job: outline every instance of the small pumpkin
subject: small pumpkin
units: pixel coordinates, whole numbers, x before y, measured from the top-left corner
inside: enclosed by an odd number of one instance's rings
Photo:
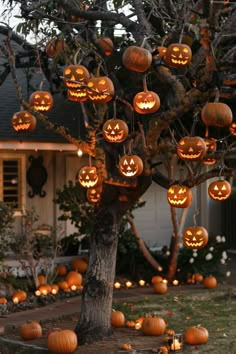
[[[67,89],[67,98],[69,101],[78,102],[85,102],[88,98],[87,89],[82,87],[75,90],[76,89]]]
[[[194,273],[196,274],[193,274],[194,281],[197,283],[202,283],[204,278],[202,274],[198,273]]]
[[[73,353],[76,349],[78,345],[77,335],[76,334],[73,330],[67,329],[59,330],[61,329],[57,329],[48,334],[47,343],[48,348],[52,353],[61,354],[68,354]]]
[[[75,271],[71,271],[66,275],[65,280],[70,288],[72,286],[75,285],[82,285],[82,279],[83,279],[81,274]]]
[[[209,195],[211,199],[218,201],[226,200],[231,194],[231,184],[226,180],[222,180],[220,179],[210,183],[208,187],[208,195]]]
[[[159,275],[156,275],[152,277],[151,282],[153,284],[157,282],[162,282],[163,278],[163,277]]]
[[[125,318],[124,314],[120,311],[112,311],[111,316],[111,325],[114,327],[119,328],[117,327],[122,327],[125,323]]]
[[[115,91],[114,86],[112,81],[109,77],[105,76],[100,76],[102,77],[94,77],[90,79],[87,83],[87,88],[88,98],[93,102],[97,104],[101,104],[106,103],[112,100],[115,93]]]
[[[168,203],[172,206],[179,208],[186,208],[190,206],[192,202],[192,193],[191,189],[186,186],[182,185],[173,185],[168,189],[167,193],[167,197]]]
[[[153,285],[153,289],[154,293],[159,294],[163,294],[167,293],[168,289],[168,287],[166,283],[160,282],[155,282]]]
[[[126,327],[131,328],[135,328],[135,324],[137,324],[135,322],[130,320],[131,321],[127,321],[126,323]]]
[[[12,117],[12,122],[11,120],[12,128],[17,132],[22,133],[29,132],[33,131],[36,127],[36,118],[32,114],[27,111],[21,111],[14,113],[14,115]]]
[[[51,293],[53,294],[57,294],[59,290],[59,286],[56,284],[52,284],[50,285],[51,289]]]
[[[26,300],[27,298],[27,293],[23,290],[17,290],[13,293],[12,298],[13,302],[22,302]]]
[[[58,264],[55,269],[57,275],[62,276],[66,275],[67,273],[67,269],[66,265],[62,264]]]
[[[63,73],[64,81],[64,82],[67,88],[71,90],[77,90],[84,86],[90,78],[90,74],[86,67],[82,65],[70,65],[66,67],[65,68]]]
[[[0,304],[7,304],[7,299],[4,297],[0,297]]]
[[[168,348],[164,346],[160,346],[160,350],[162,354],[168,354],[169,352]]]
[[[123,343],[121,347],[121,349],[128,350],[132,350],[132,348],[131,344],[127,343]]]
[[[208,126],[212,126],[225,127],[230,126],[233,120],[233,114],[231,109],[227,104],[219,102],[210,102],[205,104],[201,111],[201,118],[204,123]]]
[[[45,275],[41,274],[40,273],[37,277],[39,285],[47,284],[46,283],[46,279]]]
[[[186,136],[181,139],[180,140],[177,145],[177,153],[180,158],[186,160],[193,161],[197,161],[202,160],[206,153],[207,148],[204,139],[198,136],[193,137],[187,136]]]
[[[101,184],[100,186],[91,188],[88,188],[86,192],[86,196],[89,202],[92,203],[98,203],[101,199],[101,195],[103,188]]]
[[[71,268],[77,272],[81,273],[85,273],[87,270],[88,266],[88,262],[87,262],[82,258],[76,257],[78,258],[74,258],[71,262]]]
[[[144,319],[142,323],[142,327],[141,328],[144,335],[157,336],[163,335],[166,329],[166,323],[164,319],[160,317],[150,317],[152,316],[144,318]]]
[[[204,287],[208,289],[212,289],[217,287],[217,279],[213,276],[208,276],[204,278],[203,283]]]
[[[133,106],[136,112],[140,114],[148,114],[156,112],[160,107],[160,99],[158,95],[158,94],[153,91],[151,91],[145,90],[147,91],[138,92],[135,96],[133,100]]]
[[[34,322],[25,323],[20,326],[20,336],[25,340],[29,340],[39,338],[42,336],[42,329],[41,325],[37,322],[33,321]]]
[[[119,171],[123,176],[128,177],[136,177],[140,175],[143,171],[143,162],[141,158],[139,156],[135,155],[123,155],[119,161]]]
[[[81,168],[78,175],[78,180],[81,185],[86,188],[89,188],[94,187],[98,184],[99,180],[99,178],[97,174],[97,168],[94,166],[85,166]]]
[[[179,68],[187,66],[190,62],[192,58],[192,53],[191,49],[188,45],[179,43],[171,43],[167,48],[164,57],[165,62],[171,67],[175,68]]]
[[[69,286],[67,282],[68,281],[59,281],[57,284],[60,290],[64,290],[69,288]]]
[[[102,131],[104,139],[109,142],[112,143],[118,143],[122,142],[127,138],[128,134],[128,127],[125,121],[118,119],[113,118],[108,120],[104,123]]]
[[[209,337],[209,335],[208,331],[205,327],[201,326],[192,326],[188,328],[187,328],[184,334],[185,342],[189,344],[194,345],[204,344],[208,341]]]
[[[104,53],[106,56],[110,56],[112,53],[114,49],[114,45],[112,39],[108,37],[101,37],[97,39],[97,42],[100,46],[104,52]]]
[[[208,242],[208,233],[206,229],[204,227],[200,226],[192,226],[194,227],[189,227],[184,230],[183,233],[183,238],[182,238],[184,246],[189,249],[200,249],[204,247],[205,247]]]
[[[29,103],[33,108],[36,111],[44,113],[50,111],[53,106],[53,98],[50,92],[46,91],[37,91],[32,93],[29,99]]]
[[[235,121],[231,123],[229,127],[229,130],[232,136],[236,136],[236,122]]]
[[[130,47],[126,48],[122,56],[122,60],[123,64],[127,69],[138,72],[144,72],[148,70],[151,65],[152,61],[152,56],[150,52],[146,49],[141,47],[135,46],[128,46]]]

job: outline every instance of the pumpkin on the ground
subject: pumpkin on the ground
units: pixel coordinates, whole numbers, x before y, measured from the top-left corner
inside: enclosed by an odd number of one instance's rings
[[[29,340],[39,338],[42,336],[42,329],[41,325],[37,322],[33,321],[34,322],[25,323],[21,325],[20,330],[20,336],[25,340]]]
[[[123,326],[125,322],[125,318],[124,314],[120,311],[112,311],[111,316],[111,325],[114,327],[121,327]]]
[[[163,277],[159,275],[154,275],[156,276],[153,276],[151,280],[152,284],[156,283],[157,282],[162,282],[163,278]]]
[[[61,354],[65,354],[73,353],[76,349],[78,345],[78,342],[76,333],[72,330],[67,329],[59,330],[61,329],[57,329],[49,333],[47,340],[48,349],[53,353]]]
[[[1,297],[0,300],[0,304],[6,304],[7,303],[7,299],[5,297]]]
[[[166,329],[166,323],[164,319],[160,317],[150,317],[152,316],[144,318],[144,319],[142,323],[142,331],[144,335],[157,336],[163,335]]]
[[[153,284],[153,289],[154,293],[159,294],[164,294],[168,291],[168,287],[166,283],[161,282],[157,282]]]
[[[79,273],[75,271],[70,271],[66,276],[65,281],[68,283],[69,287],[70,287],[74,285],[81,285],[82,283],[82,275]]]
[[[217,279],[213,276],[208,276],[204,278],[203,283],[204,287],[208,289],[212,289],[217,287]]]
[[[186,329],[184,336],[185,338],[185,342],[189,344],[196,345],[203,344],[207,342],[209,337],[209,334],[207,329],[201,326],[192,326]]]

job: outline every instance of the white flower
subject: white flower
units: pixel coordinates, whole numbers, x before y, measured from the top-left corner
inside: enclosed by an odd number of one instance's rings
[[[189,261],[189,263],[194,263],[195,259],[194,261],[194,258],[190,258]]]
[[[205,257],[205,258],[207,261],[212,259],[213,257],[211,253],[208,253]]]
[[[221,264],[225,264],[225,260],[224,259],[220,259]]]
[[[217,236],[216,237],[216,242],[219,243],[221,242],[221,236],[219,235]]]
[[[231,272],[229,271],[226,272],[226,277],[229,277],[231,274]]]
[[[213,245],[212,247],[208,248],[210,249],[208,250],[212,252],[214,249]]]
[[[228,257],[226,251],[223,251],[222,253],[222,257],[223,259],[227,259]]]
[[[197,257],[198,255],[198,253],[197,252],[193,252],[193,257]]]
[[[225,236],[222,236],[221,241],[221,242],[225,243],[226,241],[226,240]]]

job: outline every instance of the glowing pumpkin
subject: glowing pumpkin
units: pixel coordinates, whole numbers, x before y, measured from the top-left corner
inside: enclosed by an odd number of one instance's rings
[[[216,140],[213,138],[204,138],[204,142],[205,140],[207,151],[206,149],[206,154],[203,159],[203,161],[202,159],[203,164],[208,165],[212,165],[216,163],[218,161],[215,158],[209,157],[206,155],[209,154],[214,153],[216,151],[217,145]]]
[[[89,202],[91,203],[95,203],[99,202],[101,198],[102,186],[101,184],[100,186],[92,188],[88,188],[86,192],[86,196]]]
[[[188,45],[179,43],[171,43],[167,48],[164,58],[165,62],[171,67],[176,68],[184,67],[188,65],[190,62],[192,58],[192,53],[191,49]]]
[[[74,90],[68,89],[67,92],[67,99],[71,101],[78,102],[85,102],[88,98],[87,89],[85,88],[81,88]]]
[[[236,122],[232,122],[229,127],[229,132],[230,130],[231,135],[236,136]]]
[[[156,112],[160,107],[160,100],[159,95],[152,91],[143,91],[136,94],[133,100],[133,106],[136,112],[140,113],[141,114],[147,114]]]
[[[167,197],[168,203],[172,206],[180,208],[186,208],[190,206],[192,202],[192,193],[191,189],[186,186],[182,185],[173,185],[168,189],[167,193]]]
[[[230,196],[231,192],[231,186],[229,182],[225,180],[220,180],[220,179],[216,181],[210,183],[208,187],[208,193],[211,199],[219,201],[225,200]]]
[[[184,230],[183,232],[183,236],[182,240],[185,247],[189,249],[199,249],[205,247],[208,242],[208,233],[206,229],[204,227],[200,226],[192,226],[194,227],[189,227]]]
[[[64,78],[64,82],[67,88],[71,90],[76,90],[80,88],[89,80],[90,76],[90,75],[86,67],[82,65],[68,65],[64,70],[63,76]]]
[[[185,160],[196,161],[200,160],[205,156],[207,147],[205,142],[202,138],[198,136],[192,137],[187,136],[180,139],[180,140],[177,145],[177,153],[180,158]]]
[[[81,185],[86,188],[90,188],[93,187],[98,183],[99,179],[98,174],[97,176],[97,171],[96,167],[92,166],[85,166],[80,169],[78,177],[78,180]]]
[[[106,76],[103,76],[99,77],[94,77],[90,79],[87,83],[87,87],[88,98],[93,102],[99,104],[106,103],[112,100],[113,97],[115,92],[114,86],[112,80],[110,79]]]
[[[109,119],[104,123],[102,132],[103,132],[104,139],[109,142],[119,143],[124,141],[127,138],[128,134],[128,127],[126,123],[123,120],[119,119]]]
[[[124,52],[122,58],[123,65],[128,69],[133,71],[140,72],[144,72],[148,70],[151,65],[152,61],[152,56],[150,52],[146,49],[141,47],[135,46],[129,46]]]
[[[27,111],[19,111],[14,114],[12,118],[12,127],[15,131],[20,133],[29,132],[33,131],[36,127],[36,119],[32,114]]]
[[[135,155],[125,155],[120,159],[119,164],[119,172],[126,177],[134,177],[138,176],[142,173],[143,169],[143,162],[141,158],[139,156]]]
[[[53,103],[53,98],[50,92],[44,91],[37,91],[33,93],[32,93],[29,99],[29,103],[33,108],[35,110],[39,112],[47,112],[52,109]]]

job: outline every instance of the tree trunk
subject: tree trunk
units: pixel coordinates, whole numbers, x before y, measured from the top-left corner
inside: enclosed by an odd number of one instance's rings
[[[89,264],[84,283],[84,287],[82,295],[82,300],[80,317],[75,330],[78,336],[80,344],[91,343],[111,334],[111,316],[113,293],[113,287],[115,274],[116,258],[118,239],[118,227],[119,221],[117,218],[117,211],[111,208],[107,208],[103,212],[98,214],[96,218],[95,226],[90,238],[90,251]]]

